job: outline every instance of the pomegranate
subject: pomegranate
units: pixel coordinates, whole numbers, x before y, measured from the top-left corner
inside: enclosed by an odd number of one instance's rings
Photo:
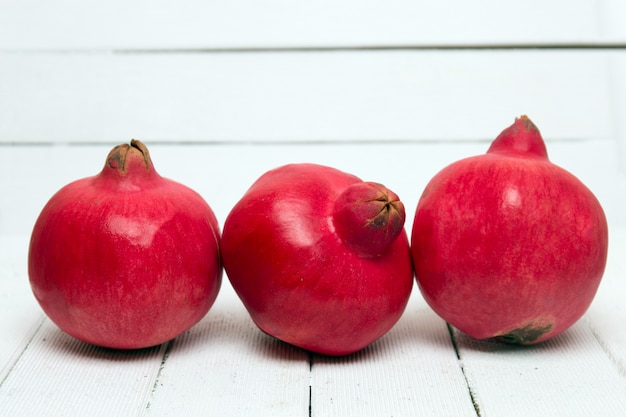
[[[602,277],[607,259],[608,235],[607,221],[601,205],[589,189],[572,174],[550,162],[540,132],[527,116],[521,116],[494,140],[486,154],[467,158],[451,164],[435,175],[427,185],[417,205],[411,237],[412,253],[419,288],[432,309],[452,325],[475,339],[493,339],[514,344],[532,344],[544,341],[565,331],[582,316],[592,302]]]
[[[413,275],[408,238],[404,229],[405,210],[398,196],[380,184],[362,181],[356,177],[333,168],[314,164],[290,164],[267,172],[258,179],[233,208],[225,221],[222,239],[222,257],[227,276],[257,326],[266,333],[293,345],[315,352],[330,355],[344,355],[358,351],[382,336],[397,322],[405,308],[412,289]]]
[[[209,310],[217,296],[221,283],[222,269],[219,257],[219,229],[215,215],[200,195],[183,185],[162,177],[155,171],[147,147],[137,139],[112,149],[101,172],[97,175],[72,182],[59,190],[44,207],[34,226],[29,247],[28,268],[32,290],[37,300],[48,317],[69,335],[86,342],[103,347],[122,349],[144,348],[160,344],[177,336],[199,321]]]

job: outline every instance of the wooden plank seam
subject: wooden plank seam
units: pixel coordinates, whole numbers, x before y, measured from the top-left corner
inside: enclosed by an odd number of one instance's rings
[[[162,374],[167,362],[176,339],[172,339],[161,346],[162,356],[161,363],[155,377],[154,383],[146,401],[145,410],[147,412],[151,409],[152,399],[155,395],[161,383]]]
[[[0,390],[13,370],[29,347],[41,328],[47,317],[42,313],[41,316],[26,334],[22,343],[17,344],[19,347],[7,362],[4,368],[0,369]]]
[[[454,335],[454,331],[452,327],[449,323],[446,323],[447,328],[449,333],[452,346],[456,355],[458,364],[464,379],[467,388],[468,394],[477,417],[481,417],[480,406],[475,391],[472,386],[465,369],[457,343]]]
[[[610,344],[605,341],[597,327],[592,324],[590,320],[583,318],[585,325],[589,328],[591,333],[601,348],[605,353],[609,359],[613,364],[619,373],[622,377],[626,378],[626,364],[612,348]]]

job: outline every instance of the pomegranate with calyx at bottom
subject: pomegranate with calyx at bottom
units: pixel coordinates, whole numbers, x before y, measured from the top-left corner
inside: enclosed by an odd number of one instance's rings
[[[419,288],[430,306],[446,321],[476,339],[494,338],[508,343],[533,344],[560,334],[580,318],[590,305],[600,283],[607,259],[608,227],[602,207],[590,190],[572,174],[550,162],[540,132],[527,116],[521,116],[494,140],[486,154],[464,159],[451,164],[435,175],[425,188],[416,209],[411,239],[412,253]]]

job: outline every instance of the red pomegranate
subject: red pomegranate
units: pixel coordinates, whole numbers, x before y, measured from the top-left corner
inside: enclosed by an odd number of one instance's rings
[[[413,273],[407,236],[403,228],[405,217],[404,207],[395,194],[380,184],[362,181],[356,177],[329,167],[312,164],[290,164],[267,172],[258,179],[233,208],[225,221],[222,242],[222,257],[227,275],[253,320],[261,330],[286,342],[314,352],[330,355],[344,355],[360,350],[385,334],[397,321],[405,309],[413,285]]]
[[[211,307],[220,289],[222,270],[219,255],[219,228],[213,212],[200,195],[183,185],[162,177],[155,171],[147,148],[140,141],[132,140],[130,144],[119,145],[109,153],[104,167],[98,175],[73,182],[60,189],[47,203],[35,223],[30,242],[28,265],[31,286],[37,300],[49,318],[68,334],[85,342],[109,348],[128,349],[150,347],[172,339],[199,321]]]
[[[427,302],[441,317],[460,330],[477,339],[493,338],[509,343],[530,344],[540,342],[559,334],[568,328],[582,316],[591,303],[602,278],[607,258],[608,236],[607,222],[600,203],[588,188],[573,175],[549,161],[545,145],[538,129],[526,116],[522,116],[496,138],[486,154],[457,161],[436,174],[426,187],[417,206],[411,238],[412,254],[419,287]]]

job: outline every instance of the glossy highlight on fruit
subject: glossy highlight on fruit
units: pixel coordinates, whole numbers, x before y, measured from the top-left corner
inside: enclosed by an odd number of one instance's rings
[[[486,154],[463,159],[444,168],[431,179],[418,202],[411,237],[412,255],[419,288],[428,303],[443,319],[475,339],[494,339],[508,343],[533,344],[546,340],[563,332],[582,316],[593,300],[605,269],[608,244],[608,227],[603,209],[594,194],[575,176],[549,161],[545,144],[538,129],[527,116],[521,116],[495,139]]]
[[[150,347],[172,339],[191,327],[205,315],[215,301],[221,285],[222,269],[219,253],[220,232],[215,215],[200,195],[183,185],[162,177],[155,171],[147,147],[137,139],[112,149],[101,172],[97,175],[75,181],[61,188],[45,205],[34,226],[29,247],[28,266],[31,287],[37,300],[48,317],[69,335],[86,342],[107,348],[130,349]]]
[[[344,355],[358,351],[382,336],[396,323],[405,309],[413,284],[413,273],[407,236],[403,227],[405,218],[404,207],[396,195],[380,184],[362,181],[356,177],[333,168],[314,164],[290,164],[266,172],[249,189],[233,208],[225,221],[222,242],[222,256],[227,276],[254,321],[262,331],[286,342],[314,352],[330,355]]]

